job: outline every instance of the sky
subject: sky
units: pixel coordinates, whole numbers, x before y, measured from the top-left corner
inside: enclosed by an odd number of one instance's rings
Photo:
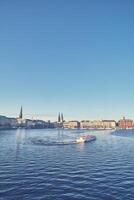
[[[10,116],[18,116],[21,105],[23,105],[24,117],[35,117],[47,120],[55,120],[59,112],[63,112],[66,120],[77,119],[75,120],[92,119],[119,119],[124,116],[134,119],[134,11],[134,0],[50,0],[11,0],[1,0],[0,3],[0,114]]]

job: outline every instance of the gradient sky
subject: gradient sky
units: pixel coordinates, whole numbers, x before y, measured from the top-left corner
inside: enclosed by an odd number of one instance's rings
[[[10,116],[16,116],[20,109],[22,103],[25,116],[45,116],[45,119],[54,119],[60,111],[64,113],[66,119],[118,119],[125,115],[126,117],[134,119],[134,0],[37,0],[1,0],[0,3],[0,114],[4,114]]]

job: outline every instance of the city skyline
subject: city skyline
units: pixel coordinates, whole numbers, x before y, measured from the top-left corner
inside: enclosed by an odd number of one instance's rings
[[[47,114],[49,115],[43,114],[28,114],[23,112],[23,107],[21,104],[20,111],[21,112],[15,113],[14,113],[6,115],[3,113],[1,114],[0,112],[0,116],[3,116],[11,118],[26,119],[37,120],[50,121],[48,120],[52,121],[56,121],[59,122],[68,121],[79,120],[77,121],[90,120],[88,121],[97,120],[103,120],[101,121],[109,120],[118,121],[123,118],[123,119],[127,119],[134,120],[134,118],[130,118],[132,119],[125,117],[127,116],[123,116],[117,119],[111,118],[93,118],[95,119],[91,118],[90,119],[88,118],[79,118],[79,119],[68,117],[67,116],[67,119],[63,112],[59,112],[57,115],[53,115]],[[65,117],[64,119],[64,115]]]
[[[1,56],[0,63],[0,89],[1,93],[0,108],[0,113],[9,116],[17,116],[21,104],[23,105],[25,116],[33,117],[31,116],[40,117],[45,116],[51,119],[57,119],[57,114],[61,111],[64,113],[67,119],[119,119],[124,116],[134,119],[134,108],[133,104],[134,98],[133,87],[134,81],[133,77],[134,69],[134,61],[133,57],[134,45],[134,24],[133,20],[134,16],[133,7],[134,3],[130,0],[126,1],[125,0],[109,1],[104,0],[99,3],[99,0],[91,1],[70,1],[40,1],[40,4],[36,1],[32,1],[32,8],[30,1],[18,1],[14,0],[12,3],[8,0],[0,2],[1,31],[0,34],[0,52]]]

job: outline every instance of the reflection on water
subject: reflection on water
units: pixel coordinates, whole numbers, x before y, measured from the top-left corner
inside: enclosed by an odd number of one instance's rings
[[[16,158],[19,154],[19,153],[21,146],[23,143],[25,139],[25,130],[23,129],[17,129],[16,132]]]
[[[0,134],[0,200],[21,200],[25,199],[36,200],[51,200],[55,199],[60,200],[107,200],[133,200],[134,194],[133,186],[134,184],[134,175],[133,171],[134,161],[134,150],[133,139],[128,137],[116,137],[115,133],[110,134],[110,131],[88,131],[97,137],[96,141],[91,143],[74,145],[56,146],[34,145],[30,142],[31,138],[44,140],[47,139],[58,141],[65,140],[72,140],[81,134],[81,131],[75,130],[29,130],[17,129],[19,130],[7,131],[1,131]],[[129,134],[129,131],[123,132],[121,131],[122,134]]]
[[[25,135],[26,131],[23,129],[17,129],[16,132],[16,142],[17,144],[21,144],[25,139]]]

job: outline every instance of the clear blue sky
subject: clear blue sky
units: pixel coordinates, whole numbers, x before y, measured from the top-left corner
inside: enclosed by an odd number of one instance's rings
[[[46,118],[53,118],[57,115],[59,111],[63,112],[67,119],[110,119],[114,118],[117,119],[125,115],[129,118],[134,118],[134,0],[36,0],[1,0],[0,3],[0,113],[7,115],[16,115],[19,111],[21,104],[24,106],[24,112],[26,116],[36,114],[46,115]]]

